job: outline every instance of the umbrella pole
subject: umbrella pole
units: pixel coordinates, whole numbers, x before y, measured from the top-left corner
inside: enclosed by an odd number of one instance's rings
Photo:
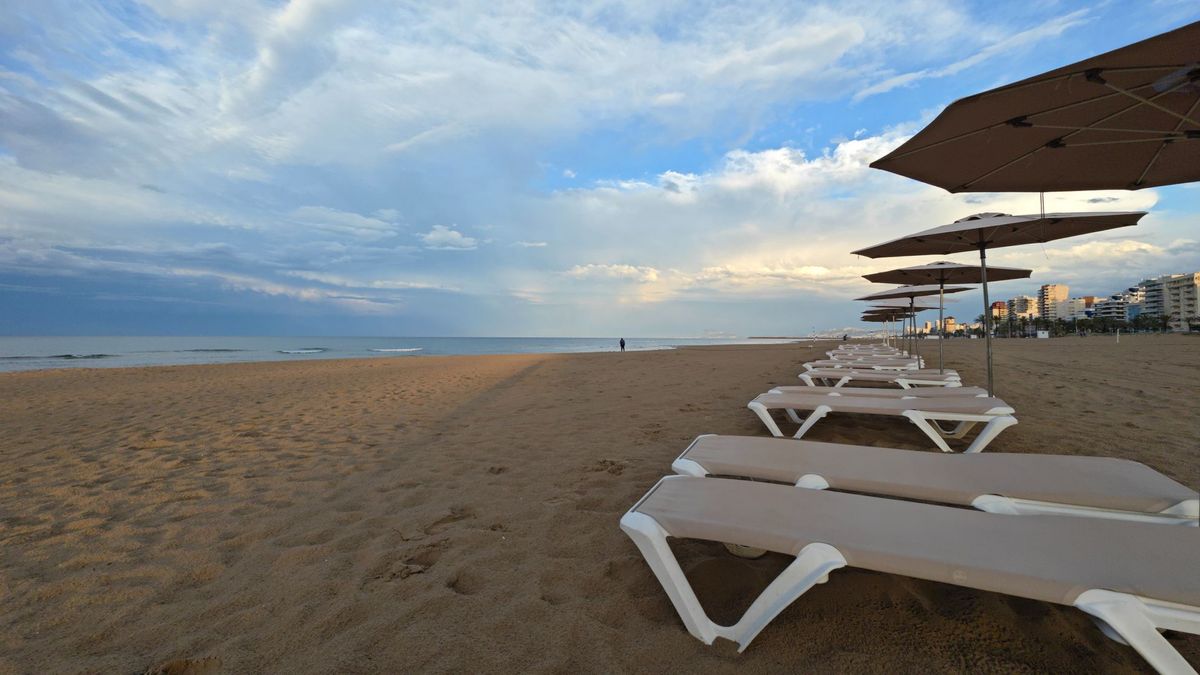
[[[917,330],[915,308],[915,297],[910,297],[910,314],[913,316],[910,318],[912,329],[911,335],[913,349],[911,354],[918,359],[918,368],[919,366],[919,356],[917,352]]]
[[[986,255],[986,244],[980,244],[979,248],[981,267],[981,276],[984,308],[983,317],[983,322],[985,335],[988,391],[989,396],[994,396],[993,364],[991,336],[990,307],[987,278]]]
[[[939,309],[938,332],[939,337],[938,348],[939,374],[944,374],[943,347],[944,337],[944,293],[945,277],[939,279]]]

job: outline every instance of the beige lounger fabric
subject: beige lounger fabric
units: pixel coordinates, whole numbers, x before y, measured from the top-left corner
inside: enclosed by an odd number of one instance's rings
[[[831,397],[823,394],[807,394],[798,390],[793,392],[761,394],[753,400],[771,409],[809,410],[820,405],[834,406],[836,412],[847,413],[898,415],[910,410],[917,411],[971,414],[1013,414],[1013,409],[1000,399],[991,397],[902,398],[898,399],[858,396]]]
[[[943,374],[923,370],[895,371],[866,370],[847,368],[815,368],[804,373],[814,378],[821,378],[838,379],[848,376],[857,379],[880,381],[893,381],[897,379],[918,379],[929,380],[956,381],[960,379],[958,375],[950,370]]]
[[[941,506],[741,480],[675,477],[662,480],[633,510],[655,519],[671,536],[740,544],[793,555],[812,542],[835,546],[850,566],[1069,605],[1085,590],[1103,589],[1200,607],[1200,575],[1195,572],[1200,556],[1200,537],[1173,526],[1060,516],[1015,517]]]
[[[833,489],[969,506],[977,496],[990,495],[1135,512],[1156,513],[1184,501],[1200,498],[1200,494],[1138,462],[1110,458],[1006,453],[958,455],[777,438],[708,435],[697,438],[679,458],[696,462],[711,474],[756,478],[795,484],[803,475],[816,474],[825,479]],[[1175,536],[1200,537],[1195,533]]]
[[[920,398],[936,398],[966,396],[986,396],[987,390],[979,387],[931,387],[912,389],[882,388],[876,387],[832,387],[796,385],[772,387],[771,391],[776,392],[815,395],[823,395],[838,394],[842,396],[869,396],[891,398],[913,397]]]

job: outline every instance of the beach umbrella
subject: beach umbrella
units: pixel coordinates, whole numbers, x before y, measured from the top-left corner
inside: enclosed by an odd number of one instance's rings
[[[898,308],[879,307],[866,310],[860,320],[867,322],[878,322],[889,324],[915,316],[915,312],[910,312],[904,309]],[[886,326],[884,331],[887,332]]]
[[[1157,36],[1049,72],[955,101],[922,131],[870,166],[957,192],[1036,192],[1105,189],[1138,189],[1200,180],[1200,21]]]
[[[986,260],[986,251],[990,248],[1045,242],[1115,228],[1135,225],[1146,213],[1142,212],[1096,212],[1092,213],[1065,213],[1017,216],[995,213],[975,214],[949,224],[923,231],[884,243],[858,250],[853,253],[873,258],[924,255],[941,255],[978,250],[983,295],[986,350],[989,395],[994,395],[992,357],[990,309]]]
[[[942,287],[949,283],[969,283],[974,284],[983,282],[983,269],[978,266],[946,261],[941,261],[922,265],[901,268],[865,275],[867,280],[877,283],[910,284],[928,284],[935,283]],[[1032,270],[1002,267],[992,267],[986,271],[990,281],[1010,280],[1030,277]],[[943,344],[945,337],[943,326],[944,322],[944,294],[939,294],[939,332],[938,353],[939,373],[944,372]],[[990,312],[990,307],[985,307],[985,314]]]
[[[873,306],[872,308],[865,310],[862,316],[862,320],[869,320],[873,318],[882,318],[889,322],[905,321],[909,319],[914,319],[914,333],[915,331],[915,317],[918,312],[932,308],[930,307],[916,307],[911,311],[905,308],[881,306]]]
[[[880,301],[892,299],[904,299],[908,301],[909,310],[913,311],[916,307],[916,298],[971,290],[967,287],[947,287],[936,285],[908,285],[874,293],[855,299],[861,301]],[[912,352],[915,356],[917,352],[915,318],[913,318]]]
[[[910,307],[913,311],[920,311],[926,309],[931,309],[937,306],[933,301],[925,297],[918,297],[910,299],[903,298],[876,300],[871,303],[871,309],[865,310],[866,313],[874,312],[885,313],[889,309],[895,310],[898,309],[903,309],[903,315],[897,314],[897,320],[909,318],[911,314],[909,311]]]
[[[888,324],[895,320],[891,314],[864,314],[860,319],[864,322]],[[890,345],[890,333],[885,325],[884,329],[885,341]]]

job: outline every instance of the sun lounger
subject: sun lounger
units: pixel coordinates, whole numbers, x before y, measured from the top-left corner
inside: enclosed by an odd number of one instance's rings
[[[906,389],[875,387],[842,387],[797,385],[773,387],[770,392],[803,394],[811,395],[848,396],[870,396],[886,398],[901,398],[905,397],[924,398],[938,398],[964,396],[977,397],[984,397],[988,395],[986,389],[978,387],[927,387],[912,389]]]
[[[825,385],[839,387],[853,381],[872,382],[897,385],[905,389],[920,387],[961,387],[960,375],[948,369],[944,374],[926,371],[891,372],[859,369],[811,369],[799,374],[799,378],[809,386]]]
[[[755,398],[747,405],[763,422],[773,436],[780,437],[784,435],[770,413],[771,410],[784,410],[788,417],[800,426],[793,438],[800,438],[829,413],[849,413],[873,415],[899,416],[906,418],[924,432],[943,452],[953,452],[945,439],[963,439],[977,424],[985,424],[983,429],[963,452],[980,452],[1004,429],[1018,422],[1012,415],[1014,410],[1003,401],[992,397],[977,397],[911,398],[889,399],[880,397],[811,395],[798,392],[778,393],[768,392]],[[955,422],[955,426],[948,430],[941,426],[940,422]],[[801,417],[797,411],[808,411],[808,418]]]
[[[1053,514],[1111,518],[1193,526],[1200,526],[1200,494],[1141,463],[1116,458],[997,453],[961,455],[762,437],[703,435],[695,439],[671,466],[677,474],[697,476],[732,476],[775,481],[806,488],[827,489],[974,507],[987,512],[1011,514]]]
[[[691,634],[709,645],[719,636],[736,642],[743,651],[767,624],[812,586],[826,581],[831,571],[847,566],[1077,607],[1096,618],[1108,635],[1131,645],[1160,673],[1195,672],[1157,629],[1168,629],[1200,634],[1200,575],[1194,572],[1200,556],[1200,535],[1177,527],[1115,520],[1056,516],[1016,517],[938,505],[740,480],[667,476],[621,518],[621,526],[638,547]],[[667,543],[667,537],[698,539],[753,547],[795,556],[795,560],[756,598],[736,625],[720,626],[707,616]]]
[[[826,359],[808,362],[803,364],[806,370],[822,368],[828,369],[851,368],[865,370],[900,371],[918,370],[922,366],[917,361],[899,360],[874,361],[854,360],[840,360]]]

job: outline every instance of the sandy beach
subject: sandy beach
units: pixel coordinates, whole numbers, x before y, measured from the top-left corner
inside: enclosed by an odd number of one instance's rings
[[[637,550],[618,528],[618,519],[670,466],[671,460],[700,433],[766,435],[745,403],[772,385],[793,384],[801,363],[824,353],[828,343],[694,348],[658,352],[411,358],[10,373],[0,378],[0,672],[632,672],[637,671],[1146,672],[1137,653],[1104,637],[1084,614],[1070,608],[870,572],[841,570],[788,609],[740,656],[728,641],[708,647],[689,636]],[[1200,487],[1200,432],[1196,405],[1200,339],[1172,336],[1097,337],[999,341],[996,346],[997,393],[1015,408],[1020,423],[1000,436],[988,450],[1110,456],[1142,461],[1193,488]],[[713,618],[731,620],[789,559],[773,554],[752,562],[731,557],[716,543],[682,542],[678,555]],[[902,422],[833,416],[813,429],[811,439],[931,450],[919,431]],[[947,361],[970,384],[983,384],[982,340],[948,342]],[[1200,637],[1167,635],[1192,664],[1200,664]]]

